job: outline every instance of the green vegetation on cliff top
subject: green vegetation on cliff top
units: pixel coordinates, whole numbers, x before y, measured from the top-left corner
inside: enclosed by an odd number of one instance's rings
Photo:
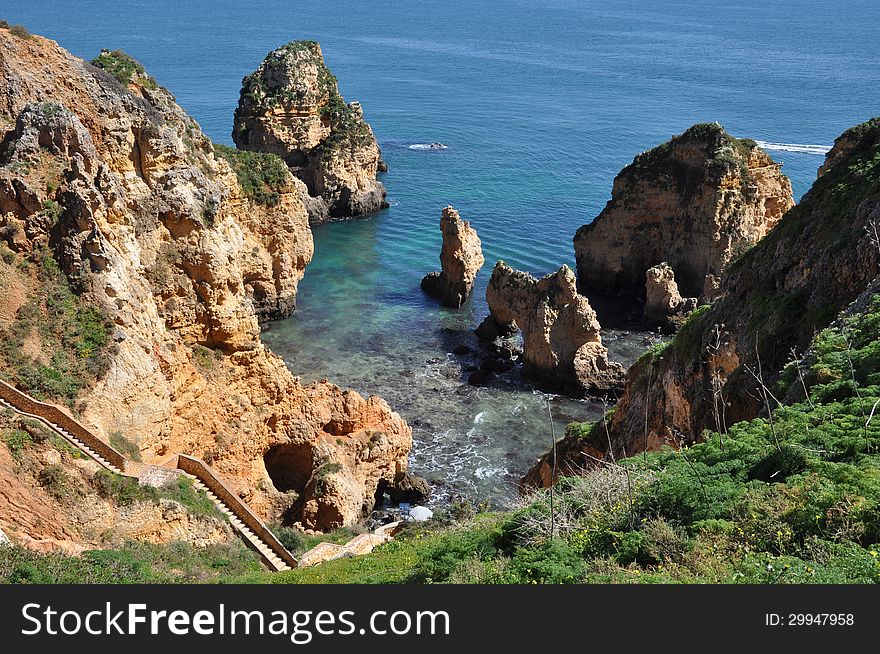
[[[280,200],[280,193],[286,189],[290,181],[290,175],[284,162],[281,158],[273,154],[254,152],[241,150],[220,144],[214,144],[215,154],[222,157],[230,163],[237,176],[239,184],[246,197],[258,204],[266,206],[276,206]]]
[[[117,49],[113,51],[103,50],[97,58],[93,59],[90,63],[94,66],[108,72],[122,84],[136,84],[149,90],[154,90],[159,87],[154,78],[147,73],[143,65],[122,50]]]

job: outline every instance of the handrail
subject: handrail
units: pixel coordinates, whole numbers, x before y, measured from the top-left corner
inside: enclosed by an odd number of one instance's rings
[[[139,465],[129,461],[119,452],[99,438],[77,421],[55,405],[38,401],[0,379],[0,397],[22,414],[35,417],[57,427],[65,430],[113,466],[125,473],[126,469],[139,468]],[[176,468],[197,478],[243,523],[285,563],[291,567],[296,567],[298,563],[296,559],[277,538],[237,495],[233,493],[210,467],[198,458],[178,453],[176,460]]]
[[[296,567],[298,563],[296,559],[277,538],[237,495],[230,490],[210,467],[198,458],[186,455],[178,455],[177,468],[196,477],[203,483],[235,513],[237,517],[266,543],[275,554],[291,567]]]
[[[67,431],[115,467],[124,472],[126,468],[127,460],[123,455],[102,440],[97,437],[79,422],[55,405],[39,401],[20,391],[3,380],[0,380],[0,396],[14,406],[26,413],[40,417]]]

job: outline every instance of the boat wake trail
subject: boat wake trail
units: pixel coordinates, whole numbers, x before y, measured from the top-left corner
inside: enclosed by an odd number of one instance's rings
[[[417,143],[408,145],[408,148],[412,150],[445,150],[449,148],[444,144],[434,142],[436,143]]]
[[[780,143],[761,141],[757,141],[758,146],[765,150],[771,150],[791,152],[820,155],[825,155],[831,148],[831,146],[811,144],[802,144]]]

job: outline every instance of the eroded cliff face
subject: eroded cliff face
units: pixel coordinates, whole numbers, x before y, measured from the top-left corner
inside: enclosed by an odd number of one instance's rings
[[[77,407],[86,422],[103,436],[118,430],[137,443],[146,462],[156,462],[177,451],[207,457],[253,508],[271,520],[283,515],[308,527],[328,528],[355,520],[372,503],[377,483],[405,469],[412,431],[380,398],[365,399],[326,382],[305,386],[260,342],[258,316],[286,316],[294,307],[297,285],[313,252],[307,214],[290,176],[275,206],[259,205],[246,197],[229,163],[214,156],[212,144],[165,90],[140,77],[127,84],[67,53],[53,42],[39,37],[21,38],[0,29],[0,202],[0,234],[8,247],[23,257],[47,251],[77,287],[79,295],[113,324],[106,372],[78,398]],[[271,451],[279,447],[299,448],[295,474],[278,465],[266,470]],[[333,515],[309,508],[309,503],[333,506]],[[13,318],[24,304],[4,306]],[[309,485],[323,465],[322,483]],[[282,480],[292,475],[303,481],[290,485]]]
[[[615,177],[611,198],[598,218],[578,230],[574,239],[579,287],[583,292],[621,292],[643,297],[646,270],[666,261],[674,271],[683,296],[700,296],[706,275],[719,275],[729,261],[760,240],[793,204],[791,185],[776,163],[752,141],[732,138],[717,123],[696,125],[666,143],[639,155]]]
[[[607,349],[602,345],[599,322],[586,297],[577,294],[575,274],[566,266],[562,266],[558,271],[539,280],[526,273],[512,269],[501,260],[494,267],[487,289],[486,297],[491,313],[489,319],[495,323],[498,332],[503,335],[519,329],[522,333],[524,373],[536,378],[547,385],[578,394],[606,391],[621,385],[625,371],[619,363],[609,361]]]
[[[234,122],[233,139],[240,149],[277,154],[284,159],[304,185],[300,185],[301,197],[313,223],[367,214],[387,206],[384,186],[376,179],[377,173],[386,169],[376,140],[358,102],[345,103],[338,90],[337,81],[325,64],[320,46],[312,41],[295,41],[271,52],[254,73],[244,79]]]
[[[456,308],[461,307],[471,295],[477,274],[484,264],[481,243],[476,231],[467,221],[462,220],[460,214],[453,207],[449,206],[442,210],[440,225],[442,236],[442,244],[440,258],[442,271],[430,273],[423,278],[420,286],[427,294],[439,298],[444,305]]]
[[[599,459],[608,455],[609,438],[616,456],[699,441],[705,429],[717,431],[736,422],[757,417],[762,409],[758,376],[771,391],[784,365],[795,356],[800,357],[816,332],[824,328],[866,289],[879,271],[880,245],[873,228],[880,230],[880,117],[845,132],[846,147],[830,153],[821,175],[799,205],[788,211],[775,229],[727,269],[718,298],[712,305],[695,311],[668,345],[648,352],[629,370],[625,390],[608,424],[609,434],[595,428],[588,438],[567,437],[558,451],[571,452],[574,462],[582,449]],[[527,483],[542,483],[547,477],[547,457],[527,475]]]

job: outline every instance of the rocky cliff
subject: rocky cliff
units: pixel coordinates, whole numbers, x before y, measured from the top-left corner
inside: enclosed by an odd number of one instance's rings
[[[305,386],[260,342],[258,316],[284,316],[293,309],[297,284],[313,251],[307,215],[288,170],[259,154],[250,162],[216,155],[211,143],[168,93],[123,53],[105,53],[91,66],[44,38],[18,36],[0,28],[0,236],[3,240],[2,275],[11,291],[0,306],[4,342],[22,346],[2,349],[3,373],[28,391],[73,402],[86,422],[100,434],[122,433],[136,443],[145,461],[157,461],[176,451],[207,457],[254,509],[271,520],[281,516],[321,530],[354,520],[372,504],[377,484],[405,469],[412,431],[379,397],[366,399],[325,382]]]
[[[377,173],[386,169],[376,140],[358,102],[345,103],[338,89],[337,81],[325,64],[319,44],[311,41],[294,41],[271,52],[254,73],[244,78],[234,121],[233,138],[238,147],[244,150],[277,154],[284,159],[299,180],[301,196],[313,223],[367,214],[387,206],[384,186],[376,179]]]
[[[574,239],[579,287],[583,292],[622,292],[643,297],[646,270],[664,261],[673,269],[682,292],[685,296],[699,296],[707,274],[718,275],[730,260],[760,240],[793,204],[791,185],[776,163],[752,141],[732,137],[717,124],[697,124],[662,145],[637,156],[614,180],[611,199],[596,219],[578,230]]]
[[[625,391],[608,423],[609,434],[600,429],[585,439],[575,433],[560,445],[560,452],[588,451],[597,459],[607,455],[609,438],[616,456],[699,441],[706,429],[723,431],[726,425],[756,417],[763,409],[762,383],[772,394],[781,370],[794,356],[801,356],[815,333],[825,327],[861,293],[878,273],[880,218],[880,117],[845,132],[842,146],[830,153],[819,177],[799,204],[785,214],[776,229],[727,268],[720,296],[713,304],[693,313],[671,342],[647,352],[629,371]],[[527,476],[531,484],[547,477],[546,460]]]
[[[449,206],[442,210],[440,225],[442,236],[442,244],[440,257],[441,271],[429,273],[421,282],[421,287],[427,294],[439,298],[444,305],[458,309],[470,297],[477,275],[484,262],[480,240],[475,229],[471,227],[470,223],[462,220],[459,213],[453,207]]]
[[[493,333],[505,335],[521,329],[523,340],[523,372],[549,386],[580,394],[609,390],[621,384],[624,376],[622,365],[608,360],[607,349],[602,345],[599,322],[586,297],[577,294],[575,275],[567,266],[562,266],[558,271],[539,280],[526,273],[518,271],[499,261],[494,268],[487,288],[486,297],[491,313],[487,320],[495,326]],[[485,322],[477,333],[486,333]]]
[[[697,307],[697,298],[683,298],[680,294],[673,270],[665,261],[648,269],[646,273],[645,290],[645,303],[643,313],[645,321],[648,325],[661,327],[674,326],[688,313]]]

